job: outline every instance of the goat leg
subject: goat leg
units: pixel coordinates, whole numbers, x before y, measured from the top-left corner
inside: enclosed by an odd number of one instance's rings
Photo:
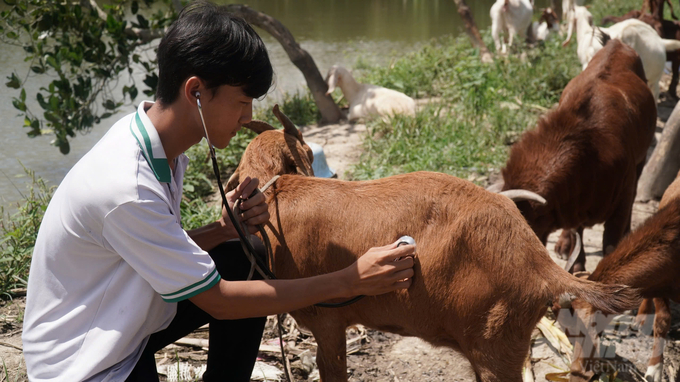
[[[654,328],[654,339],[652,355],[649,361],[647,370],[645,374],[645,378],[647,382],[661,382],[663,374],[663,353],[666,339],[670,326],[671,316],[669,306],[669,300],[666,298],[654,298],[655,311]]]
[[[636,189],[634,188],[627,193],[629,194],[622,197],[619,206],[604,224],[603,243],[603,257],[614,251],[620,240],[630,231],[632,212],[632,208],[635,197]],[[638,166],[638,179],[639,177],[639,173],[642,167],[643,166]]]
[[[638,309],[637,315],[633,324],[633,328],[639,331],[646,332],[644,325],[648,322],[647,320],[653,312],[654,306],[651,298],[645,298]]]
[[[324,327],[310,327],[318,345],[316,359],[320,374],[321,381],[326,382],[347,382],[347,372],[346,341],[345,328],[335,324],[331,327],[324,325]]]
[[[677,92],[677,88],[679,80],[678,72],[680,69],[680,51],[675,51],[673,52],[667,52],[667,57],[672,63],[672,70],[671,72],[672,76],[671,81],[669,85],[668,92],[671,97],[677,100],[678,99]]]
[[[568,259],[576,244],[576,238],[572,231],[564,228],[554,248],[556,255],[562,259]],[[585,270],[585,263],[586,259],[584,247],[584,244],[582,243],[580,251],[572,269],[572,272],[583,271]],[[579,227],[576,231],[583,241],[583,235],[584,227]]]
[[[568,229],[563,229],[555,245],[554,250],[556,254],[560,259],[564,260],[568,259],[569,256],[573,250],[573,246],[575,245],[575,239],[572,232]]]

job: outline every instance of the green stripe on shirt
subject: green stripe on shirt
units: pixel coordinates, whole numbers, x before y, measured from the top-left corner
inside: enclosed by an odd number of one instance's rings
[[[215,285],[221,280],[221,277],[215,268],[211,273],[202,280],[184,288],[178,291],[161,295],[164,301],[169,302],[176,302],[184,300],[194,296],[203,292],[209,289]],[[213,281],[210,279],[214,277]]]

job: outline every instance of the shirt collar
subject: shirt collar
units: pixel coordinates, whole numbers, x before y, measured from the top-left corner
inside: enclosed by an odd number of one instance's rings
[[[142,153],[147,161],[153,172],[159,182],[171,183],[171,171],[158,133],[150,120],[146,114],[145,109],[145,105],[154,103],[149,101],[144,101],[140,103],[137,111],[132,118],[130,126],[130,130],[132,134],[136,139],[141,149]]]

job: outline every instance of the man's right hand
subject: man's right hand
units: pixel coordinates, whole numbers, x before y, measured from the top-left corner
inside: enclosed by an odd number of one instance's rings
[[[377,295],[401,289],[406,289],[411,285],[414,272],[414,265],[415,247],[411,245],[404,245],[397,247],[398,242],[384,246],[371,248],[353,264],[344,270],[349,282],[349,297],[360,295]]]

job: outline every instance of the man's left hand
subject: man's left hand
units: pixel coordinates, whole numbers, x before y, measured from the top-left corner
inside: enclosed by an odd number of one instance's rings
[[[259,187],[259,180],[255,178],[246,177],[235,189],[226,194],[229,207],[233,209],[234,205],[238,199],[242,199],[240,206],[241,214],[235,217],[245,224],[250,234],[257,233],[257,225],[265,223],[269,221],[270,217],[265,197],[260,191],[249,197]],[[223,228],[227,230],[230,237],[237,238],[238,236],[236,229],[232,225],[225,207],[223,206],[220,222]]]

